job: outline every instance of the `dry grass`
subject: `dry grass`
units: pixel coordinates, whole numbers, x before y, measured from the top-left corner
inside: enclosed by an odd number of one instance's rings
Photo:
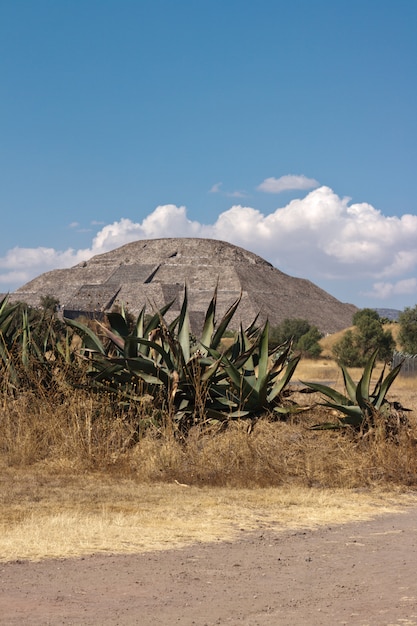
[[[265,525],[277,528],[342,522],[375,515],[415,501],[414,495],[405,494],[417,485],[417,392],[414,380],[397,378],[389,397],[412,409],[409,426],[395,442],[377,433],[361,441],[345,433],[310,431],[311,424],[335,418],[322,407],[315,407],[288,422],[276,422],[265,417],[254,424],[236,421],[221,431],[193,429],[185,442],[175,439],[171,430],[152,426],[153,407],[145,402],[139,414],[140,428],[136,429],[138,416],[126,414],[105,397],[98,398],[83,391],[68,391],[63,381],[56,381],[57,388],[44,393],[22,393],[16,398],[0,394],[0,554],[4,560],[78,555],[96,552],[132,552],[170,547],[196,541],[210,541],[236,536],[240,529],[250,530]],[[338,369],[330,360],[302,361],[296,375],[301,379],[324,380],[336,385],[342,384]],[[295,397],[301,404],[315,399],[298,393]]]
[[[29,471],[5,469],[2,474],[2,499],[0,511],[0,560],[31,559],[72,557],[95,553],[134,553],[178,547],[197,542],[207,542],[234,539],[242,530],[249,531],[266,527],[278,531],[288,528],[302,528],[367,519],[379,514],[401,510],[416,503],[416,496],[395,491],[386,492],[381,490],[365,491],[308,489],[304,487],[249,489],[204,488],[189,487],[176,483],[151,485],[101,474],[71,475],[61,472],[52,474],[39,467]]]

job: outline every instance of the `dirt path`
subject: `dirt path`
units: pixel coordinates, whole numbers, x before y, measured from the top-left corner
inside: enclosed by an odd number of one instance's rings
[[[256,626],[336,625],[403,626],[417,625],[417,508],[409,508],[403,513],[380,517],[371,521],[304,531],[287,531],[274,535],[268,530],[242,534],[238,541],[201,544],[183,549],[126,556],[93,556],[81,559],[45,561],[40,563],[18,562],[0,565],[0,624],[36,625],[94,625],[193,626],[235,625]]]

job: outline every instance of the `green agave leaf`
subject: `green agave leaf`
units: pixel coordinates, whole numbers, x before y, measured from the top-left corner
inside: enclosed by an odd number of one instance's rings
[[[274,357],[274,369],[282,368],[284,366],[288,359],[292,349],[292,339],[277,346],[269,352],[270,357]]]
[[[117,333],[120,337],[125,338],[129,335],[129,329],[125,319],[120,313],[115,312],[107,313],[107,318],[110,324],[113,333]]]
[[[269,322],[267,321],[264,326],[259,341],[259,354],[258,371],[256,387],[258,392],[265,400],[267,395],[267,386],[269,375],[269,348],[268,344],[269,336]]]
[[[402,362],[394,368],[386,377],[383,381],[380,387],[379,392],[377,397],[373,403],[374,407],[378,410],[380,409],[385,399],[386,395],[394,381],[400,372],[403,363]]]
[[[230,352],[230,356],[229,361],[232,362],[237,369],[241,370],[245,369],[248,376],[255,376],[255,367],[259,360],[256,354],[258,347],[258,340],[252,342],[241,327],[238,339]]]
[[[184,362],[188,362],[190,358],[190,327],[188,311],[188,304],[187,289],[185,285],[183,301],[180,313],[178,325],[178,341],[181,347]]]
[[[24,367],[28,367],[29,363],[29,355],[30,337],[31,333],[30,328],[28,321],[27,311],[25,308],[22,312],[22,329],[21,352],[21,357],[22,363]]]
[[[206,382],[214,379],[219,369],[220,363],[221,363],[221,359],[216,360],[218,361],[213,362],[207,367],[206,367],[201,375],[201,378],[202,382]]]
[[[345,396],[334,389],[326,385],[322,385],[319,383],[304,383],[302,380],[301,382],[305,385],[311,389],[320,393],[334,402],[343,406],[351,406],[352,402]]]
[[[4,310],[0,316],[0,331],[3,335],[5,339],[8,339],[12,340],[12,337],[9,336],[9,330],[13,323],[14,319],[14,315],[17,310],[18,304],[12,307],[8,307]]]
[[[343,418],[339,418],[341,422],[347,424],[358,427],[362,424],[364,418],[364,414],[359,406],[349,406],[337,404],[336,403],[326,402],[324,405],[339,411],[346,416]]]
[[[143,371],[141,371],[137,373],[137,377],[141,379],[148,384],[153,385],[157,385],[161,386],[165,384],[163,380],[160,379],[163,377],[159,378],[154,376]]]
[[[144,337],[145,315],[146,307],[144,306],[141,310],[137,318],[135,323],[134,336],[137,337]]]
[[[12,304],[14,305],[9,304],[9,297],[7,293],[0,301],[0,329],[4,332],[2,326],[6,318],[12,317],[14,313],[19,306],[19,303]]]
[[[176,369],[173,361],[170,354],[169,350],[155,342],[145,339],[137,337],[139,338],[132,339],[132,341],[135,341],[139,344],[147,346],[153,350],[161,356],[162,363],[165,365],[168,370],[173,371]],[[151,361],[150,357],[146,357]],[[136,358],[140,358],[139,356]]]
[[[238,405],[238,397],[234,400],[222,395],[213,394],[213,397],[209,406],[212,408],[217,406],[217,409],[222,411],[227,409],[230,413],[230,410],[236,408]]]
[[[157,311],[155,313],[149,320],[144,329],[143,336],[144,338],[148,336],[150,332],[156,328],[160,325],[161,319],[172,306],[176,300],[174,299],[162,307]]]
[[[223,360],[223,366],[228,375],[232,381],[239,396],[244,402],[252,395],[255,394],[257,395],[256,389],[248,382],[248,379],[242,376],[241,372],[234,367],[234,365],[227,361]]]
[[[288,364],[284,374],[280,379],[273,384],[272,388],[267,397],[269,403],[276,398],[289,383],[298,364],[301,357],[297,356],[291,360]]]
[[[9,298],[9,294],[5,294],[4,297],[1,298],[0,303],[0,314],[1,314],[8,304]]]
[[[257,334],[259,329],[256,325],[259,317],[259,313],[258,313],[251,324],[245,329],[245,332],[248,337],[251,337]]]
[[[356,403],[357,387],[353,381],[348,371],[344,365],[340,365],[342,372],[344,381],[344,385],[348,395],[352,403]]]
[[[384,366],[379,376],[374,388],[373,392],[371,393],[371,397],[375,397],[378,396],[380,389],[382,383],[384,379],[386,368],[386,364],[384,364]]]
[[[125,339],[118,334],[115,333],[107,328],[107,327],[100,323],[100,327],[101,327],[103,332],[109,340],[110,339],[113,343],[119,350],[122,354],[124,353],[125,343]]]
[[[328,386],[317,383],[312,383],[300,381],[309,388],[315,391],[320,393],[325,396],[330,398],[334,402],[339,404],[345,406],[350,404],[350,400],[345,396],[332,388]]]
[[[366,409],[366,403],[369,403],[370,399],[370,385],[372,373],[374,368],[375,362],[378,352],[376,349],[372,354],[369,359],[365,365],[363,373],[356,390],[356,400],[360,407]]]
[[[4,364],[7,369],[10,380],[14,386],[18,386],[20,379],[18,375],[17,371],[10,357],[9,352],[2,333],[0,331],[0,356]]]
[[[218,423],[222,423],[228,420],[229,413],[214,409],[210,408],[208,408],[207,410],[206,408],[207,422],[214,425]]]
[[[56,346],[57,350],[62,357],[63,357],[66,364],[69,364],[71,361],[70,337],[69,333],[68,328],[66,328],[65,340],[63,342],[59,341],[57,341]]]
[[[246,343],[247,339],[247,336],[244,332],[242,325],[241,324],[238,332],[237,332],[231,345],[225,353],[231,361],[237,364],[240,356],[241,355],[246,352],[248,348]]]
[[[136,335],[129,335],[124,339],[123,354],[126,358],[135,358],[141,352],[137,348],[141,345],[138,344]]]
[[[219,345],[222,338],[226,330],[238,307],[242,297],[242,294],[240,294],[239,298],[231,305],[224,315],[217,328],[211,340],[210,347],[216,349]]]
[[[199,343],[202,349],[207,353],[205,346],[210,345],[213,335],[215,327],[215,315],[216,311],[217,297],[218,284],[217,282],[214,292],[214,294],[207,309],[205,316],[205,319],[201,336]]]
[[[64,322],[71,327],[76,329],[80,331],[84,339],[84,343],[85,347],[92,351],[96,351],[102,354],[106,354],[105,348],[100,340],[90,328],[76,320],[72,320],[64,317]]]
[[[161,380],[166,384],[168,384],[170,377],[170,372],[166,369],[157,365],[152,359],[140,356],[139,357],[124,359],[112,359],[112,361],[120,364],[124,364],[127,369],[136,376],[141,377],[143,373],[154,376],[156,379]]]
[[[227,417],[231,419],[240,419],[248,416],[252,414],[254,412],[247,410],[237,410],[230,413],[229,413]]]

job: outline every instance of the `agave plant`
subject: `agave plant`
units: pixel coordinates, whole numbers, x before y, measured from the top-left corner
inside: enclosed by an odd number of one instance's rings
[[[163,408],[174,414],[177,420],[194,413],[196,409],[196,400],[201,397],[207,384],[215,374],[219,364],[207,357],[208,346],[213,349],[219,346],[222,336],[239,303],[240,298],[233,303],[222,319],[218,327],[215,326],[215,316],[217,292],[215,292],[207,311],[200,341],[193,341],[190,331],[187,290],[185,289],[180,314],[170,325],[166,323],[164,316],[172,306],[171,302],[158,311],[146,322],[145,307],[141,311],[132,330],[129,329],[123,309],[121,313],[109,313],[108,318],[110,329],[101,323],[102,332],[107,341],[105,345],[89,327],[77,321],[66,320],[68,324],[82,335],[84,340],[82,351],[83,355],[90,359],[91,368],[90,377],[95,385],[110,390],[119,392],[122,388],[126,400],[137,401],[144,392],[156,398],[163,397]]]
[[[0,365],[6,381],[11,384],[14,389],[30,382],[30,368],[37,369],[36,382],[46,382],[51,375],[51,361],[64,358],[67,362],[70,358],[69,351],[69,337],[57,321],[52,318],[46,320],[35,310],[22,303],[10,304],[7,294],[0,302]]]
[[[291,342],[286,342],[269,351],[268,342],[269,323],[267,321],[255,340],[253,339],[252,326],[249,332],[241,327],[238,338],[226,353],[222,355],[210,348],[209,353],[221,363],[222,378],[227,380],[227,392],[225,396],[230,407],[234,407],[232,416],[244,417],[271,410],[284,416],[301,409],[295,405],[288,403],[283,403],[283,398],[299,361],[300,357],[291,357]]]
[[[311,390],[319,393],[329,399],[319,404],[333,409],[342,414],[337,423],[326,423],[313,426],[313,429],[336,429],[352,426],[356,431],[363,432],[368,431],[373,428],[378,417],[383,417],[385,421],[389,422],[391,411],[391,404],[386,397],[389,390],[401,369],[401,362],[386,375],[386,365],[383,369],[372,391],[371,390],[371,380],[378,353],[376,349],[370,357],[365,366],[361,377],[357,385],[352,379],[346,367],[341,364],[345,390],[345,395],[328,386],[317,383],[307,382],[303,383]]]
[[[193,339],[190,332],[187,289],[185,289],[180,314],[171,324],[166,323],[164,316],[171,306],[172,302],[156,313],[145,323],[145,307],[140,313],[132,331],[128,326],[124,312],[108,314],[109,328],[102,324],[101,329],[106,341],[102,341],[91,329],[77,321],[66,320],[69,325],[84,337],[82,353],[90,362],[90,377],[96,387],[123,394],[126,402],[139,401],[144,393],[152,396],[174,419],[182,430],[187,430],[191,424],[226,420],[235,417],[245,417],[271,408],[288,413],[281,405],[284,390],[287,386],[298,362],[298,358],[290,359],[290,343],[268,352],[268,322],[260,333],[254,322],[247,330],[240,329],[228,349],[221,349],[221,340],[240,302],[240,296],[228,309],[217,326],[215,319],[217,295],[217,288],[207,310],[200,339]]]

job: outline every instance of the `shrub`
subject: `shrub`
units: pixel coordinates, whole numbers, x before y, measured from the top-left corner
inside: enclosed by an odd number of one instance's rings
[[[350,367],[364,367],[373,353],[377,349],[379,359],[386,362],[391,360],[395,344],[391,331],[384,331],[382,320],[374,309],[364,309],[357,312],[353,318],[354,329],[346,332],[340,341],[335,344],[333,348],[333,353],[338,363]]]
[[[322,350],[318,342],[322,337],[322,335],[316,326],[311,325],[308,320],[297,318],[287,318],[279,325],[271,329],[269,342],[271,347],[275,347],[288,341],[291,341],[295,350],[300,352],[304,356],[315,358],[319,356]]]
[[[399,336],[398,338],[404,351],[410,354],[417,354],[417,304],[414,308],[406,307],[402,313],[400,313],[398,322],[400,326]]]

